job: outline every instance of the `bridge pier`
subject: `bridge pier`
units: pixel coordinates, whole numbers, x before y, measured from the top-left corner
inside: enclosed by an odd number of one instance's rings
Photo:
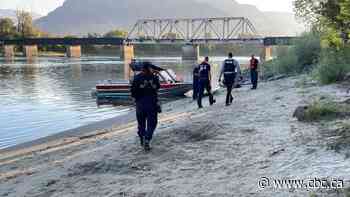
[[[79,45],[68,45],[70,46],[66,46],[66,49],[67,57],[72,58],[80,58],[82,54],[81,51],[81,46]]]
[[[186,45],[182,47],[182,60],[189,61],[198,61],[199,59],[199,45]]]
[[[131,72],[129,64],[131,63],[132,59],[134,59],[135,56],[134,51],[134,46],[132,45],[126,44],[128,45],[122,45],[121,48],[121,59],[124,60],[124,79],[126,80],[130,80],[130,76]]]
[[[32,59],[38,56],[38,49],[37,45],[27,45],[23,46],[23,48],[25,57],[29,58],[27,59]]]
[[[134,57],[135,56],[134,53],[134,47],[135,46],[131,45],[127,44],[129,45],[122,45],[121,48],[121,59],[122,59],[127,62],[131,62],[131,61]]]
[[[261,56],[260,57],[262,62],[268,61],[273,59],[272,52],[272,46],[264,46],[262,50]]]
[[[15,49],[14,45],[4,45],[3,47],[3,51],[5,59],[12,59],[15,55],[15,51],[14,47]]]

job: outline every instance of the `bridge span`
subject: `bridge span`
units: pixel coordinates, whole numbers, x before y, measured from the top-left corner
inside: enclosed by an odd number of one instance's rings
[[[219,18],[195,18],[173,19],[144,19],[137,21],[128,34],[127,38],[35,38],[13,39],[0,39],[0,44],[3,48],[5,58],[10,58],[14,57],[14,48],[19,45],[23,47],[24,53],[27,58],[35,58],[38,54],[38,45],[44,46],[49,45],[62,45],[66,46],[67,57],[81,58],[81,45],[116,45],[121,46],[122,52],[121,57],[126,60],[131,60],[134,56],[134,45],[141,44],[183,44],[182,57],[185,60],[198,60],[199,54],[199,44],[254,44],[263,47],[262,59],[271,59],[271,46],[276,45],[289,45],[293,44],[294,37],[264,37],[260,36],[252,23],[247,18],[239,17],[221,17]]]

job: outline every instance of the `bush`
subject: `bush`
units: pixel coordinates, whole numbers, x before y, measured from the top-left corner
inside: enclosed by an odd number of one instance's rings
[[[301,37],[295,43],[295,54],[297,57],[298,64],[302,67],[299,71],[311,70],[312,66],[312,65],[317,64],[319,59],[319,56],[321,52],[321,37],[319,33],[315,32],[310,32],[308,33],[303,33]]]
[[[292,47],[285,48],[279,47],[277,50],[277,56],[274,60],[266,62],[263,66],[265,70],[264,71],[265,75],[269,76],[274,75],[281,74],[285,74],[292,75],[301,73],[306,71],[310,71],[317,62],[319,58],[319,54],[321,50],[320,39],[320,34],[313,32],[305,33],[298,39],[295,43]]]
[[[263,64],[264,72],[265,77],[270,77],[275,75],[284,74],[295,74],[299,72],[300,68],[298,68],[298,62],[297,57],[295,54],[294,48],[289,48],[285,50],[278,50],[277,53],[277,58],[274,59],[266,62]]]
[[[317,101],[316,101],[310,105],[306,111],[305,116],[305,120],[308,121],[315,121],[327,118],[337,117],[336,116],[339,111],[339,106],[338,106],[334,103],[324,103]]]
[[[321,54],[320,60],[318,65],[315,69],[314,71],[314,75],[318,81],[319,81],[323,84],[328,84],[343,81],[348,73],[350,72],[350,48],[348,47],[349,48],[335,49],[331,49],[331,48],[323,50]]]

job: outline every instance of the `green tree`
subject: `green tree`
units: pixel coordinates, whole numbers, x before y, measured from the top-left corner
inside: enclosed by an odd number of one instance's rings
[[[37,30],[37,28],[35,28],[33,24],[33,20],[32,15],[28,12],[19,10],[16,12],[17,20],[17,30],[19,33],[21,37],[36,37],[40,36],[40,31]]]
[[[110,31],[105,34],[104,37],[115,37],[126,38],[128,34],[128,32],[122,30],[116,29],[111,31]]]
[[[339,37],[345,42],[347,42],[349,36],[350,30],[350,0],[295,0],[294,2],[296,15],[301,18],[305,21],[308,22],[314,27],[325,33],[328,37]],[[332,43],[332,40],[330,40],[331,45],[335,45],[338,43]],[[330,33],[335,34],[331,36],[327,35]]]
[[[14,22],[9,18],[2,18],[4,19],[0,19],[0,37],[7,38],[11,38],[15,37],[17,33],[16,34],[16,30]]]
[[[311,25],[314,25],[320,22],[320,20],[321,0],[294,0],[294,10],[296,14],[296,16],[300,18],[305,22],[306,22]]]

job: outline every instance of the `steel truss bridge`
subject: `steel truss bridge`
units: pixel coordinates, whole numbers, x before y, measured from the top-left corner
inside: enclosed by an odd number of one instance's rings
[[[126,41],[131,42],[172,42],[203,43],[214,42],[219,43],[236,42],[240,40],[250,40],[255,42],[260,40],[261,38],[253,24],[246,18],[242,17],[222,17],[220,18],[195,18],[173,19],[145,19],[137,21],[135,25],[132,28],[127,37]]]

